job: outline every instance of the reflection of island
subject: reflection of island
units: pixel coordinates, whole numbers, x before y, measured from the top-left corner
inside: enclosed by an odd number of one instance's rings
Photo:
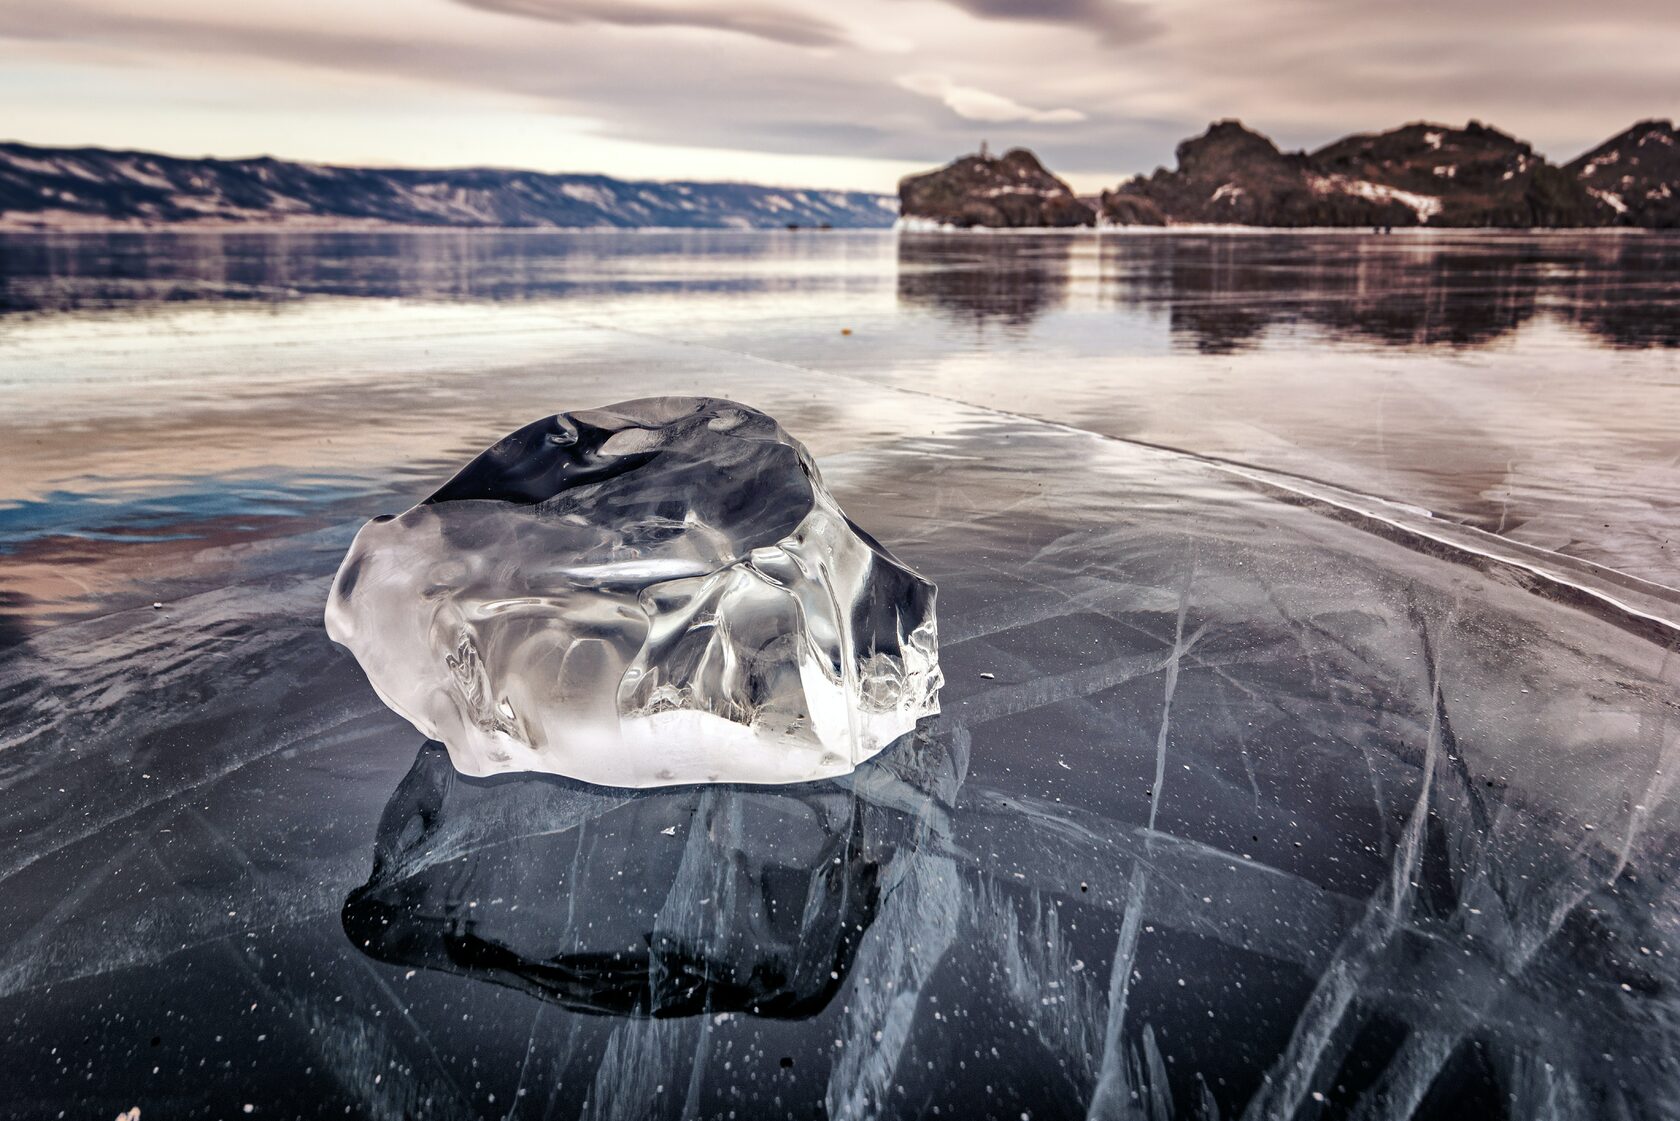
[[[478,781],[457,775],[442,744],[427,742],[387,806],[378,829],[373,875],[344,904],[343,923],[352,943],[376,958],[403,965],[442,970],[521,989],[575,1011],[617,1015],[667,1017],[734,1010],[778,1018],[802,1018],[820,1011],[842,984],[879,900],[878,868],[891,847],[894,818],[833,783],[781,788],[683,787],[637,792],[611,790],[538,775]]]
[[[963,322],[982,324],[994,321],[1011,328],[1027,327],[1046,311],[1062,306],[1066,302],[1073,241],[1062,237],[999,237],[936,233],[901,235],[897,247],[897,294],[901,305],[937,310]]]
[[[1125,255],[1128,270],[1140,270],[1168,296],[1173,333],[1206,353],[1229,353],[1257,342],[1267,329],[1300,324],[1323,331],[1337,340],[1403,346],[1476,346],[1501,338],[1534,317],[1540,292],[1527,253],[1485,247],[1473,254],[1456,253],[1448,246],[1429,245],[1400,252],[1390,242],[1353,236],[1306,244],[1286,235],[1261,248],[1224,236],[1188,240],[1146,239],[1142,245],[1110,243],[1110,251]]]
[[[562,238],[490,231],[414,233],[324,230],[291,232],[205,232],[189,237],[163,232],[92,236],[65,244],[26,236],[9,236],[0,257],[0,312],[64,311],[219,301],[279,304],[311,297],[410,298],[461,301],[503,301],[567,296],[601,279],[588,274],[599,259],[585,246]]]
[[[1104,275],[1133,277],[1115,292],[1122,305],[1164,300],[1172,314],[1174,334],[1199,350],[1223,354],[1255,343],[1266,330],[1301,324],[1343,341],[1394,346],[1483,346],[1503,338],[1541,314],[1551,314],[1613,346],[1680,346],[1680,330],[1659,277],[1671,279],[1680,269],[1680,245],[1639,239],[1476,240],[1422,240],[1282,235],[1259,240],[1228,237],[1110,239],[1104,242]]]
[[[1116,290],[1119,303],[1166,301],[1175,334],[1199,350],[1220,353],[1243,349],[1272,327],[1306,326],[1345,342],[1406,347],[1476,347],[1500,340],[1542,315],[1554,316],[1615,347],[1680,347],[1680,332],[1674,312],[1674,278],[1680,271],[1680,244],[1655,239],[1562,236],[1495,241],[1447,236],[1427,239],[1281,235],[1266,237],[1111,238],[1103,242],[1103,274],[1131,278]]]
[[[1546,238],[1489,239],[1484,236],[1383,237],[1355,234],[1230,235],[1187,232],[1174,235],[1091,235],[1090,239],[999,234],[904,234],[898,242],[898,298],[904,307],[933,308],[961,320],[1023,328],[1067,302],[1079,246],[1094,246],[1094,256],[1080,260],[1090,284],[1109,305],[1130,312],[1166,309],[1175,342],[1205,353],[1228,354],[1256,345],[1274,328],[1306,327],[1345,342],[1405,347],[1476,347],[1500,340],[1543,314],[1587,331],[1610,347],[1680,347],[1680,318],[1675,312],[1680,243],[1658,238],[1554,235]]]

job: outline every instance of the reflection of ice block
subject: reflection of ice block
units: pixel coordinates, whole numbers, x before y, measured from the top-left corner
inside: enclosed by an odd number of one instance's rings
[[[329,635],[353,651],[382,699],[426,735],[446,743],[456,767],[471,775],[541,770],[623,787],[711,781],[786,783],[846,773],[937,710],[938,671],[934,589],[848,520],[824,487],[808,451],[768,416],[739,404],[708,398],[655,398],[548,418],[525,426],[483,453],[421,506],[364,525],[338,572],[325,614]]]
[[[578,1012],[658,1018],[738,1011],[772,1018],[806,1018],[823,1009],[841,987],[880,903],[880,868],[912,832],[913,815],[883,807],[838,784],[772,790],[694,787],[645,793],[593,792],[538,777],[489,785],[456,778],[441,745],[425,744],[381,816],[370,880],[348,896],[341,917],[354,947],[377,959],[517,988]]]

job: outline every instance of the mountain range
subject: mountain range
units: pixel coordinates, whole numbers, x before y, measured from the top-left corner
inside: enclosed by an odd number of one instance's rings
[[[912,224],[966,227],[1216,224],[1280,227],[1452,227],[1553,228],[1620,226],[1680,228],[1680,135],[1669,121],[1643,121],[1564,166],[1552,165],[1525,142],[1473,120],[1462,128],[1425,123],[1343,138],[1313,152],[1283,152],[1267,137],[1234,120],[1224,120],[1177,146],[1176,167],[1131,180],[1090,200],[1081,200],[1029,152],[1017,148],[1001,157],[967,156],[933,172],[907,177],[900,184],[901,216]]]
[[[87,148],[47,148],[0,142],[0,229],[183,225],[367,226],[629,228],[887,227],[893,223],[898,208],[891,196],[849,191],[785,189],[737,183],[625,181],[601,175],[544,173],[484,168],[436,170],[339,167],[262,158],[230,160],[181,158],[148,153]]]
[[[738,183],[627,181],[606,176],[479,168],[429,170],[344,167],[261,158],[229,160],[184,158],[142,152],[0,143],[0,229],[159,226],[665,228],[887,227],[900,217],[909,225],[1001,228],[1205,224],[1293,227],[1680,227],[1680,134],[1668,120],[1645,120],[1562,166],[1551,164],[1524,141],[1473,120],[1462,128],[1416,122],[1385,132],[1349,136],[1311,152],[1287,152],[1237,120],[1222,120],[1176,147],[1176,164],[1083,199],[1024,148],[995,157],[982,152],[900,182],[898,199],[866,192],[778,188]]]

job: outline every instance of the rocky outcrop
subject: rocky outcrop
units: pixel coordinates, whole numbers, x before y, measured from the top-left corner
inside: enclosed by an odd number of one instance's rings
[[[884,227],[892,224],[895,207],[890,197],[865,192],[783,189],[735,183],[633,182],[599,175],[555,174],[496,169],[372,169],[287,162],[268,158],[237,160],[193,159],[102,149],[57,149],[0,143],[0,227],[218,225],[623,228],[633,227],[762,228],[791,226]]]
[[[1168,215],[1160,205],[1142,192],[1127,192],[1123,191],[1103,191],[1096,209],[1105,225],[1131,225],[1164,226],[1168,224]]]
[[[1313,152],[1309,159],[1318,171],[1347,183],[1370,183],[1422,199],[1435,199],[1420,216],[1427,225],[1453,227],[1573,227],[1607,225],[1613,218],[1567,171],[1550,164],[1528,144],[1473,120],[1463,129],[1417,122],[1383,133],[1352,136]]]
[[[1651,228],[1680,228],[1680,134],[1671,121],[1647,119],[1570,162],[1564,169],[1588,194],[1614,213],[1616,223]]]
[[[913,222],[962,228],[983,227],[1012,228],[1094,226],[1097,217],[1091,207],[1077,198],[1065,182],[1048,172],[1032,152],[1016,148],[997,158],[982,154],[965,157],[934,171],[906,177],[899,183],[900,217]]]
[[[1404,225],[1417,224],[1417,210],[1411,201],[1382,190],[1359,191],[1316,172],[1305,153],[1284,153],[1268,138],[1231,119],[1212,124],[1207,132],[1177,146],[1177,170],[1158,169],[1151,177],[1131,181],[1103,196],[1103,220],[1112,224],[1204,223],[1291,227]]]
[[[1211,223],[1283,227],[1410,226],[1593,226],[1611,223],[1615,216],[1567,171],[1550,165],[1525,143],[1473,121],[1463,129],[1419,123],[1382,133],[1351,136],[1312,153],[1282,151],[1268,138],[1228,119],[1178,146],[1176,171],[1163,169],[1103,194],[1102,218],[1112,224]]]

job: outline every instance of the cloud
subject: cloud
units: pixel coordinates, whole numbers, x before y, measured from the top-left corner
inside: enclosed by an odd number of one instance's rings
[[[1088,30],[1107,40],[1136,42],[1155,37],[1163,27],[1143,5],[1122,0],[946,0],[952,5],[979,19],[1067,25]]]
[[[723,4],[714,5],[641,3],[634,0],[455,0],[465,6],[490,12],[536,19],[562,24],[593,24],[647,28],[685,28],[729,32],[790,46],[809,47],[831,47],[850,43],[850,36],[838,24],[789,9],[771,6]]]
[[[1083,191],[1171,161],[1175,144],[1220,117],[1237,116],[1289,148],[1315,148],[1347,132],[1384,129],[1418,118],[1459,122],[1474,116],[1526,140],[1561,162],[1644,117],[1676,115],[1672,60],[1680,55],[1680,5],[1671,0],[1417,0],[1411,7],[1378,0],[902,0],[362,0],[350,5],[284,0],[53,0],[0,0],[0,101],[8,133],[42,143],[77,141],[123,147],[168,131],[151,145],[235,155],[274,148],[291,157],[360,161],[351,133],[384,163],[490,162],[625,172],[647,177],[742,176],[812,184],[812,159],[853,164],[844,181],[890,187],[901,166],[934,166],[973,146],[978,121],[995,147],[1026,146]],[[385,136],[373,103],[428,115],[435,104],[449,107],[449,124]],[[643,147],[632,166],[575,138]],[[913,50],[913,63],[881,46],[888,37]],[[129,122],[156,119],[153,132]]]
[[[966,120],[988,122],[1024,122],[1044,124],[1076,123],[1087,119],[1083,112],[1070,108],[1043,110],[1025,106],[1009,98],[973,87],[958,84],[942,74],[919,73],[901,76],[896,80],[899,86],[914,93],[939,100],[956,114]]]

